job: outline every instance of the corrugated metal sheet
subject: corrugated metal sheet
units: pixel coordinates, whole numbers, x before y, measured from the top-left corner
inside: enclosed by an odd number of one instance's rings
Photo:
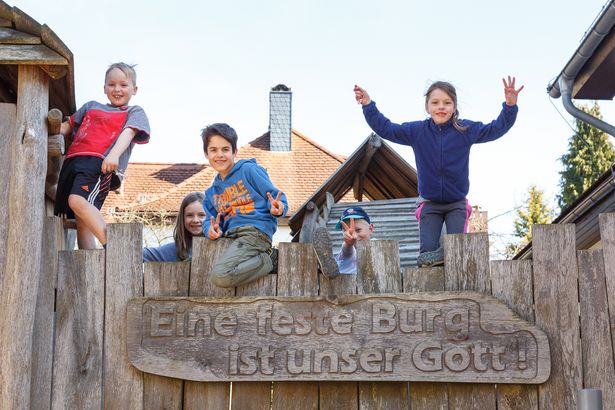
[[[416,203],[416,197],[397,199],[372,201],[357,203],[337,203],[332,207],[327,224],[335,254],[341,249],[343,235],[341,231],[334,229],[342,213],[346,208],[359,205],[367,212],[375,228],[372,238],[378,240],[399,240],[400,252],[400,264],[402,268],[416,266],[416,260],[419,249],[419,240],[418,223],[415,217]]]

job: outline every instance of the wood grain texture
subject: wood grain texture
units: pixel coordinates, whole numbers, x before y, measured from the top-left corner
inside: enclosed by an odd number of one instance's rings
[[[318,262],[312,244],[296,243],[279,243],[279,250],[278,287],[277,296],[314,296],[318,294]],[[318,410],[319,388],[318,382],[281,382],[273,384],[273,392],[272,409],[278,409],[282,410],[291,408],[299,410]]]
[[[171,263],[144,263],[144,292],[145,296],[188,296],[189,290],[190,262],[175,262]],[[144,373],[143,405],[143,409],[161,409],[170,410],[174,409],[181,410],[183,407],[183,381],[180,379],[170,378]]]
[[[487,233],[478,233],[474,234],[467,234],[445,235],[444,241],[445,259],[445,290],[470,290],[491,293],[489,257],[489,242]],[[477,384],[467,385],[468,384],[450,383],[448,389],[449,407],[454,409],[477,408],[495,408],[496,404],[495,386],[486,384],[481,385]]]
[[[358,408],[358,382],[342,382],[344,381],[328,382],[324,381],[319,383],[319,401],[320,409],[325,410],[350,410]],[[320,287],[319,294],[324,296],[345,295],[357,294],[357,274],[351,275],[341,274],[333,279],[329,279],[319,274]]]
[[[218,259],[231,244],[231,240],[223,238],[215,241],[203,237],[193,238],[193,257],[191,267],[189,290],[190,296],[231,296],[235,295],[235,289],[225,289],[217,287],[211,283],[209,277],[212,268]],[[214,382],[206,383],[186,381],[184,385],[184,408],[188,410],[193,409],[213,410],[228,409],[230,401],[231,384],[227,382]]]
[[[613,350],[615,353],[615,266],[615,213],[599,214],[599,222],[601,239],[603,251],[604,267],[605,274],[606,290],[608,301],[609,320],[613,345]]]
[[[412,410],[448,409],[448,388],[446,383],[411,382],[409,386],[409,394]],[[416,292],[444,291],[445,287],[444,267],[433,267],[431,268],[405,268],[402,273],[403,291],[407,293]]]
[[[491,261],[491,272],[492,294],[516,312],[522,319],[534,324],[533,297],[533,287],[532,262],[528,260],[518,261]],[[538,409],[538,390],[537,386],[498,384],[497,389],[497,401],[498,409],[515,410]]]
[[[30,44],[26,45],[10,45],[3,45],[0,49],[0,64],[40,65],[67,65],[68,61],[57,53],[41,44],[34,45]]]
[[[358,241],[357,246],[357,266],[358,284],[357,288],[359,294],[394,292],[401,292],[402,288],[399,253],[399,245],[397,241]],[[408,382],[359,382],[359,404],[361,409],[400,408],[409,408],[408,387]]]
[[[41,42],[40,37],[34,36],[8,28],[0,28],[0,44],[4,45],[9,44],[40,44]]]
[[[583,388],[600,389],[602,392],[603,406],[606,410],[615,408],[615,366],[612,347],[613,343],[611,330],[609,324],[609,312],[606,288],[603,254],[603,250],[578,251],[579,283],[580,311],[581,323],[583,371]]]
[[[575,225],[533,225],[533,254],[534,296],[536,325],[548,334],[550,342],[551,354],[553,358],[550,379],[539,387],[539,405],[540,409],[564,408],[568,409],[575,408],[577,389],[582,387],[581,351],[579,335],[578,276],[575,246]]]
[[[232,387],[231,408],[236,409],[250,408],[259,409],[271,409],[272,382],[233,382]],[[275,295],[277,282],[280,274],[269,274],[252,282],[236,288],[236,296],[256,296]],[[284,271],[286,264],[286,259],[283,251],[279,252],[279,266],[278,271]]]
[[[133,223],[129,224],[108,224],[107,229],[105,300],[104,387],[104,405],[106,409],[138,409],[143,407],[143,374],[129,364],[126,345],[127,334],[126,323],[126,306],[129,298],[143,296],[142,235],[142,225]]]
[[[11,156],[13,147],[17,142],[14,131],[17,109],[15,104],[0,103],[0,122],[3,126],[0,129],[0,140],[3,142],[0,145],[0,172],[4,175],[10,175],[12,164]],[[0,243],[4,244],[0,246],[0,289],[2,289],[3,279],[5,270],[6,256],[8,249],[8,241],[9,211],[10,209],[7,205],[0,208]],[[9,189],[0,189],[0,203],[9,204]]]
[[[62,224],[60,218],[54,217],[45,217],[43,232],[43,242],[40,272],[39,287],[35,316],[32,352],[32,366],[31,381],[30,404],[32,408],[50,408],[51,404],[54,322],[55,314],[54,309],[58,270],[58,251],[62,249],[64,241]]]
[[[100,408],[102,400],[103,340],[104,284],[105,252],[101,250],[60,251],[59,262],[57,304],[57,320],[53,383],[53,409],[89,409]]]
[[[5,175],[8,182],[8,213],[6,241],[2,246],[10,244],[5,257],[0,300],[2,311],[0,319],[0,408],[29,408],[31,356],[34,316],[37,298],[41,261],[42,234],[45,215],[44,187],[46,160],[46,130],[44,119],[49,105],[48,78],[36,67],[18,66],[18,100],[14,130],[9,139],[11,162],[10,171]]]

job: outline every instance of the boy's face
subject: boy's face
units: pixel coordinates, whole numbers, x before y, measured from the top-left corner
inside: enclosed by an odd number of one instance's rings
[[[354,224],[355,233],[357,237],[357,240],[370,240],[372,234],[374,230],[373,224],[369,223],[364,219],[359,219],[353,218]],[[344,222],[347,224],[345,225],[350,226],[350,220]]]
[[[132,96],[136,94],[137,88],[131,79],[118,68],[115,68],[109,72],[105,80],[104,91],[112,105],[116,107],[127,106]]]
[[[223,180],[231,170],[235,162],[235,153],[232,149],[231,143],[219,135],[210,136],[207,146],[207,150],[205,153],[210,165],[217,171]]]

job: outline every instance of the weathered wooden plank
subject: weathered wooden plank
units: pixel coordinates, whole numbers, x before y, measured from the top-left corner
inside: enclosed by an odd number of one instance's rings
[[[320,409],[325,410],[349,410],[358,408],[358,382],[320,382],[319,387],[319,395]],[[342,274],[332,280],[328,279],[321,275],[319,276],[320,282],[320,295],[351,295],[357,293],[357,274],[348,275]]]
[[[320,215],[319,210],[315,203],[310,201],[306,206],[305,212],[300,233],[300,237],[299,241],[302,243],[313,243],[313,232],[317,225],[318,221]]]
[[[578,276],[575,245],[575,225],[533,225],[533,253],[534,297],[536,325],[547,333],[549,337],[552,357],[556,358],[552,363],[550,379],[539,387],[539,408],[575,408],[577,389],[581,388],[581,350],[579,337],[578,294]]]
[[[143,407],[143,374],[128,363],[126,344],[127,333],[126,322],[126,304],[131,297],[143,296],[142,235],[142,225],[134,223],[128,224],[109,224],[107,228],[105,302],[104,385],[104,405],[106,409],[138,409]]]
[[[32,337],[41,262],[42,233],[45,214],[44,189],[46,154],[46,130],[44,120],[48,106],[48,78],[36,67],[18,66],[18,100],[14,132],[9,139],[11,147],[11,168],[5,179],[9,180],[8,189],[8,226],[5,244],[11,244],[5,257],[4,272],[0,294],[0,304],[2,311],[0,318],[0,388],[0,408],[29,408]]]
[[[532,263],[528,260],[520,261],[492,261],[491,266],[491,273],[492,295],[505,303],[525,320],[534,324],[532,277]],[[528,409],[538,409],[538,390],[537,386],[519,385],[510,385],[498,384],[497,389],[497,399],[498,409],[523,410]]]
[[[137,368],[150,373],[198,381],[297,381],[320,380],[403,381],[451,381],[469,383],[541,383],[548,378],[550,365],[548,342],[545,333],[523,321],[501,302],[488,295],[468,291],[431,293],[364,295],[293,297],[267,296],[232,298],[133,298],[127,308],[129,361]]]
[[[271,400],[272,386],[271,382],[232,382],[232,388],[231,407],[237,409],[249,408],[260,409],[270,409],[271,405]],[[278,274],[269,274],[252,282],[236,288],[236,296],[242,296],[275,295]],[[285,263],[281,262],[282,266]]]
[[[318,263],[312,244],[280,243],[279,248],[278,286],[277,291],[277,296],[314,296],[318,294]],[[299,410],[318,409],[319,389],[318,382],[283,382],[273,384],[272,408],[281,410],[293,408]]]
[[[603,251],[604,264],[606,288],[608,299],[609,320],[613,345],[613,350],[615,353],[615,297],[612,295],[615,295],[615,213],[599,214],[600,233]]]
[[[15,24],[15,29],[19,31],[23,32],[40,37],[41,33],[41,25],[37,21],[17,7],[13,7],[13,20]]]
[[[232,242],[228,239],[222,238],[215,241],[200,237],[193,239],[193,258],[191,266],[190,283],[189,292],[190,296],[231,296],[235,295],[235,289],[226,289],[217,287],[210,282],[209,277],[212,267]],[[214,410],[223,409],[229,409],[231,384],[227,382],[212,382],[206,383],[186,381],[184,387],[184,406],[187,410],[192,409]]]
[[[8,45],[3,45],[0,49],[0,64],[38,65],[67,65],[68,61],[56,52],[41,44],[33,45],[14,45],[10,44]]]
[[[402,288],[399,255],[399,245],[397,241],[360,241],[356,243],[357,251],[357,258],[358,294],[363,294],[393,292],[400,292]],[[359,382],[359,404],[361,409],[397,408],[409,408],[408,393],[408,382]]]
[[[59,262],[57,302],[57,321],[53,383],[53,409],[89,409],[100,408],[102,395],[103,346],[104,279],[105,253],[101,250],[60,251]]]
[[[35,316],[32,355],[32,367],[30,401],[31,408],[51,408],[51,396],[53,353],[54,316],[55,292],[57,285],[58,251],[62,249],[64,241],[61,220],[56,217],[46,217],[43,229],[43,242],[41,262],[41,271]]]
[[[188,296],[189,290],[190,262],[181,262],[177,263],[144,263],[144,292],[145,296]],[[144,378],[143,405],[143,409],[163,409],[167,410],[176,409],[181,410],[183,407],[183,383],[182,379],[168,378],[145,373]]]
[[[0,28],[0,44],[41,44],[41,38],[34,36],[8,28]]]
[[[12,146],[17,143],[14,132],[16,117],[16,104],[0,103],[0,121],[3,125],[0,129],[0,139],[2,142],[0,145],[0,173],[7,176],[11,174],[11,170],[12,162],[11,158]],[[0,290],[2,289],[3,279],[5,269],[6,255],[9,248],[5,244],[8,244],[9,208],[7,205],[0,208],[0,242],[4,245],[0,245]],[[9,189],[0,189],[0,203],[9,204]]]
[[[417,410],[446,409],[448,406],[448,389],[446,383],[436,383],[414,382],[409,384],[409,396],[412,410]],[[432,268],[407,268],[403,270],[402,275],[403,288],[404,292],[419,292],[444,291],[445,286],[444,267],[434,267]]]
[[[4,2],[5,1],[0,1],[0,17],[10,21],[12,22],[13,18],[13,7],[12,7]]]
[[[603,250],[578,251],[579,290],[581,327],[581,342],[583,365],[583,388],[602,389],[603,408],[608,409],[615,409],[615,367],[612,348],[613,344],[611,330],[609,324],[609,311],[607,298],[603,254]]]
[[[489,266],[489,243],[487,233],[477,233],[475,234],[466,234],[446,235],[444,240],[445,260],[445,290],[470,290],[491,293]],[[452,383],[448,385],[449,407],[454,408],[495,408],[496,404],[495,385],[464,384]]]
[[[8,19],[1,17],[0,18],[0,27],[4,27],[8,28],[12,27],[12,21]]]

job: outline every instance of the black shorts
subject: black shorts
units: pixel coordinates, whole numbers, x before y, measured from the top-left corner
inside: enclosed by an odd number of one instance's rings
[[[100,210],[108,194],[113,173],[101,174],[102,158],[87,156],[78,156],[67,159],[63,164],[59,177],[54,214],[71,219],[75,217],[73,212],[68,203],[69,195],[73,194],[81,196]]]

